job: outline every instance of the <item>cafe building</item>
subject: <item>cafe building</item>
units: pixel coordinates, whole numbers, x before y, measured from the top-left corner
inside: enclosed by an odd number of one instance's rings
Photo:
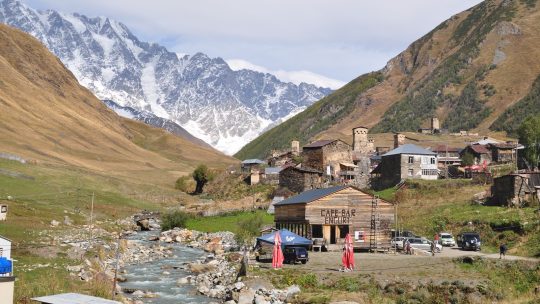
[[[354,238],[354,247],[360,249],[370,249],[375,244],[377,249],[390,247],[390,241],[391,231],[394,227],[395,216],[393,204],[362,191],[354,186],[336,186],[330,188],[309,190],[275,204],[275,223],[277,229],[285,228],[301,236],[314,240],[322,240],[327,248],[340,249],[348,232]]]

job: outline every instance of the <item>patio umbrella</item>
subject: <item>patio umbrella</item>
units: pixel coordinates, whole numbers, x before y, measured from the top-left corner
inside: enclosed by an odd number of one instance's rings
[[[348,233],[345,238],[345,247],[343,253],[342,260],[344,268],[348,270],[353,270],[354,268],[354,249],[352,239],[349,233]]]
[[[274,242],[274,246],[272,256],[272,266],[274,269],[279,268],[281,268],[283,263],[284,258],[283,253],[281,247],[281,239],[279,231],[275,231]]]

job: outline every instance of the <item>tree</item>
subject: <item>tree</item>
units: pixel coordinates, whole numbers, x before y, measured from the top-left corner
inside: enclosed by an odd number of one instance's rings
[[[474,155],[467,151],[468,152],[465,152],[462,158],[462,165],[467,166],[475,165],[474,164]]]
[[[196,184],[195,194],[199,194],[203,192],[203,188],[206,183],[214,179],[214,173],[210,171],[206,165],[202,164],[201,163],[194,171],[192,175],[193,179],[195,180]]]
[[[538,167],[540,160],[540,115],[536,115],[534,116],[530,116],[525,119],[521,125],[518,130],[519,139],[520,143],[525,146],[525,158],[530,166],[533,168]]]
[[[183,176],[179,178],[178,178],[175,184],[175,189],[177,189],[181,191],[186,193],[190,193],[193,192],[195,187],[194,182],[189,176]]]

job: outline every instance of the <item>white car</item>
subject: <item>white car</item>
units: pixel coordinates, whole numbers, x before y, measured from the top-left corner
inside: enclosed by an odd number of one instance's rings
[[[410,243],[411,248],[424,250],[430,252],[431,250],[431,243],[433,243],[425,238],[407,238],[404,242],[404,246],[407,242]],[[441,252],[443,248],[441,244],[435,244],[435,252]]]
[[[405,237],[396,237],[391,240],[391,247],[393,248],[397,247],[398,250],[403,250],[404,248],[404,240],[407,238]]]
[[[443,246],[447,246],[454,247],[456,244],[456,242],[452,234],[443,232],[439,234],[439,243]]]

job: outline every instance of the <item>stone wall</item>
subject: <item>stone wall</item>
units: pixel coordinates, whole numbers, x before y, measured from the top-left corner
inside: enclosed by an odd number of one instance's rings
[[[290,190],[297,193],[300,193],[311,189],[320,188],[322,184],[322,174],[314,172],[307,172],[297,168],[290,167],[281,171],[279,175],[279,186],[288,188]]]

